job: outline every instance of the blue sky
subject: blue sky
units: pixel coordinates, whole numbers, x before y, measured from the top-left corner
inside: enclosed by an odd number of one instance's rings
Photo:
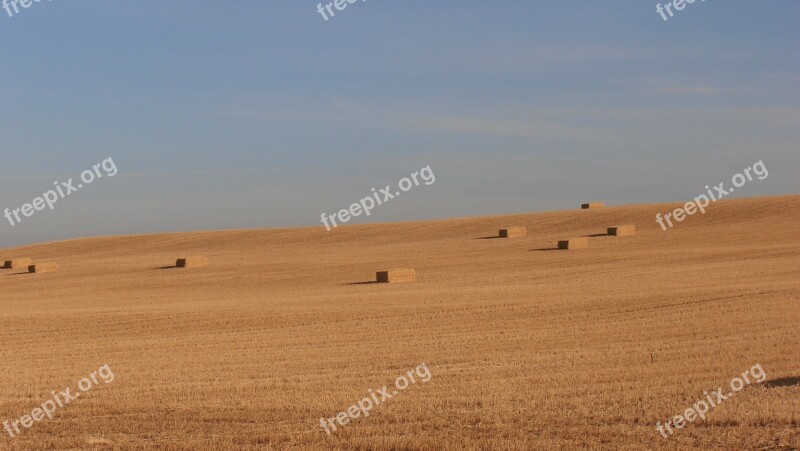
[[[800,3],[793,1],[696,1],[665,23],[656,11],[656,1],[594,2],[358,1],[325,22],[313,1],[126,1],[53,0],[36,3],[10,18],[0,9],[0,209],[20,207],[60,182],[111,156],[120,171],[114,178],[104,178],[15,226],[0,221],[0,246],[86,236],[211,229],[318,226],[321,212],[332,213],[429,164],[437,183],[415,189],[352,224],[574,208],[580,202],[597,199],[612,204],[682,201],[762,159],[770,171],[768,179],[747,185],[732,197],[798,193],[800,130]]]

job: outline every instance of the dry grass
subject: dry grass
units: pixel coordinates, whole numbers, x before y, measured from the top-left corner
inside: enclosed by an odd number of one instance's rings
[[[7,449],[331,449],[789,449],[799,447],[800,385],[776,383],[748,388],[710,413],[703,426],[689,426],[665,441],[653,425],[681,412],[703,395],[759,362],[771,380],[800,377],[800,242],[797,238],[800,196],[721,201],[664,233],[654,221],[654,214],[676,208],[679,204],[605,208],[588,215],[582,210],[420,223],[340,227],[335,234],[318,227],[312,229],[208,232],[77,240],[20,248],[8,253],[61,261],[62,271],[44,278],[11,270],[0,271],[0,421],[17,418],[106,362],[115,371],[115,382],[98,387],[18,437],[0,436],[0,448]],[[319,417],[330,417],[424,361],[433,379],[414,386],[328,437],[319,426]],[[418,283],[394,285],[366,283],[364,275],[400,263],[418,269]],[[216,263],[198,272],[158,267],[159,263],[187,253],[207,255]],[[591,247],[580,252],[547,252],[560,237],[590,235]],[[519,240],[477,239],[510,223],[524,225],[532,234]],[[597,234],[609,224],[637,224],[637,234],[623,240]]]

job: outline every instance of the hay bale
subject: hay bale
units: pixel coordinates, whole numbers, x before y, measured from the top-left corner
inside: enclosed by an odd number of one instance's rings
[[[499,229],[499,237],[504,238],[509,238],[526,236],[526,227],[510,227],[506,229]]]
[[[581,209],[597,209],[604,208],[604,205],[605,206],[603,202],[589,202],[591,203],[587,203],[581,204]]]
[[[410,268],[397,268],[391,270],[376,272],[376,278],[378,283],[403,283],[416,281],[416,274],[414,269]]]
[[[34,265],[29,265],[28,268],[29,273],[51,273],[59,271],[59,265],[55,262],[45,262],[43,263],[38,263]]]
[[[176,260],[176,267],[186,268],[203,267],[208,265],[208,258],[205,256],[190,256],[192,257],[183,258]]]
[[[17,269],[26,268],[32,264],[32,258],[20,258],[18,259],[8,260],[4,262],[4,269]]]
[[[608,235],[619,236],[629,236],[635,234],[635,225],[621,225],[614,227],[609,227],[607,230]]]
[[[562,240],[558,242],[558,249],[580,249],[587,248],[589,244],[589,241],[587,237],[577,237],[579,238],[574,238],[567,240]]]

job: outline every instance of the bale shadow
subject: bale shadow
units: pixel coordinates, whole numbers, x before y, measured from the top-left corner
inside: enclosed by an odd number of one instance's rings
[[[175,269],[179,267],[176,265],[171,265],[169,266],[165,266],[153,268],[153,269],[160,270],[166,270]]]
[[[761,384],[768,388],[783,387],[798,385],[800,385],[800,377],[794,377],[788,376],[790,377],[785,377],[766,381]]]
[[[381,282],[373,281],[365,281],[363,282],[354,282],[342,284],[343,286],[360,285],[364,285],[377,284]]]
[[[24,272],[10,274],[7,274],[7,276],[15,276],[24,275],[33,274],[28,271]]]
[[[496,235],[494,236],[490,236],[474,238],[474,239],[479,240],[499,239],[505,238]]]
[[[606,233],[596,233],[598,234],[594,234],[582,235],[582,237],[600,237],[613,236]]]
[[[532,249],[529,251],[536,252],[556,251],[561,250],[561,249],[557,247],[556,247],[553,247],[549,248],[544,248]]]

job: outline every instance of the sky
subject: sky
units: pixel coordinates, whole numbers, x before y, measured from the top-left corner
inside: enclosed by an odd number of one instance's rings
[[[429,165],[436,183],[420,185],[348,223],[359,224],[572,209],[582,202],[598,200],[610,205],[686,201],[761,160],[770,175],[741,187],[731,198],[798,193],[800,126],[800,1],[697,0],[664,22],[652,1],[399,1],[359,0],[325,20],[313,0],[158,1],[42,0],[10,16],[0,9],[0,211],[18,208],[110,157],[118,173],[100,178],[15,224],[0,217],[0,247],[80,237],[215,229],[321,227],[320,214],[332,214]]]

